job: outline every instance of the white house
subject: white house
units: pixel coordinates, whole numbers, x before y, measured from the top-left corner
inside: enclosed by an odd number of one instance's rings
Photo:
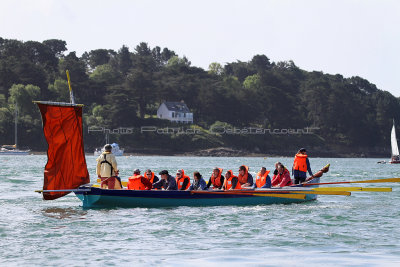
[[[157,117],[161,119],[166,119],[173,122],[189,123],[193,123],[193,112],[192,114],[186,104],[182,101],[183,102],[163,102],[159,107],[157,111]]]

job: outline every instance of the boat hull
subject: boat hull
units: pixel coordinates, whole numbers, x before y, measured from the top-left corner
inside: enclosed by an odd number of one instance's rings
[[[90,191],[76,191],[75,194],[82,202],[84,208],[122,207],[145,207],[149,208],[158,207],[197,206],[225,206],[229,205],[240,206],[282,204],[300,203],[310,201],[317,199],[317,195],[311,194],[307,194],[305,199],[298,199],[257,195],[251,194],[241,194],[241,190],[226,194],[221,191],[207,191],[205,194],[204,191],[175,191],[153,190],[115,190],[103,189],[95,187],[82,186],[80,189],[90,189]],[[318,177],[314,182],[320,182]],[[263,190],[258,191],[262,192]]]

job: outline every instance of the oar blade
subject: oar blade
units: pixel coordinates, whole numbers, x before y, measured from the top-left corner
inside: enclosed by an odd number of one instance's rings
[[[361,192],[362,191],[371,192],[392,192],[392,188],[362,188]]]

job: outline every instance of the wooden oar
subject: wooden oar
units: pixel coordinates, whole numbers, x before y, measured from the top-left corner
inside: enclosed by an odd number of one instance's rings
[[[391,192],[392,190],[392,188],[372,188],[354,187],[332,187],[328,188],[314,188],[310,190],[317,191],[346,191],[350,192],[355,191],[360,191],[377,192]]]
[[[223,191],[219,191],[215,192],[211,191],[194,191],[196,192],[200,192],[204,194],[250,194],[248,195],[255,194],[299,194],[324,195],[341,195],[350,196],[351,194],[350,192],[344,191],[320,191],[316,192],[311,190],[304,190],[300,189],[294,190],[292,189],[288,190],[284,189],[282,190],[278,189],[274,190],[275,189],[271,190],[264,190],[260,191],[252,190],[241,190]]]
[[[286,193],[280,194],[281,193],[265,194],[253,194],[238,192],[221,192],[203,191],[191,191],[191,194],[214,194],[233,195],[244,195],[248,196],[267,197],[276,197],[281,198],[300,199],[305,199],[307,195],[303,194],[290,194]]]
[[[309,183],[303,184],[304,186],[317,185],[335,184],[340,184],[357,183],[377,183],[394,182],[400,182],[400,178],[387,178],[385,179],[365,180],[363,181],[354,181],[336,182],[316,183]]]

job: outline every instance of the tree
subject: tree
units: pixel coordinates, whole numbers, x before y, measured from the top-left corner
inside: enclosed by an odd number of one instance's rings
[[[209,68],[209,73],[211,74],[218,75],[222,75],[224,70],[220,63],[214,62],[212,63],[210,63]]]

